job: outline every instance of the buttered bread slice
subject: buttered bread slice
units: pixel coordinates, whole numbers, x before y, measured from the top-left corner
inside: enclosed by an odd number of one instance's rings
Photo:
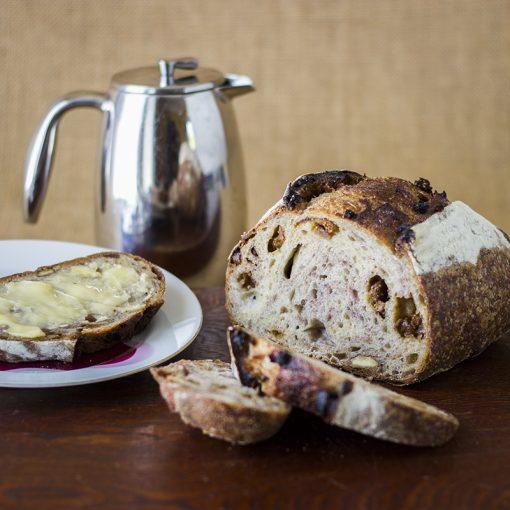
[[[71,361],[80,354],[98,351],[130,338],[145,327],[163,303],[165,286],[164,276],[158,268],[140,257],[124,253],[106,252],[72,260],[28,272],[8,276],[0,279],[0,360],[11,362],[53,360]]]

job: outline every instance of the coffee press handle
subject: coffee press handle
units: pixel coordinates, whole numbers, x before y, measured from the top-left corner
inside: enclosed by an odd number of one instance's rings
[[[31,141],[27,154],[24,177],[24,197],[23,204],[25,221],[32,223],[37,221],[46,192],[53,162],[59,121],[64,113],[73,108],[80,107],[95,107],[106,113],[111,110],[111,102],[105,94],[94,92],[73,92],[63,97],[52,105],[42,120]]]

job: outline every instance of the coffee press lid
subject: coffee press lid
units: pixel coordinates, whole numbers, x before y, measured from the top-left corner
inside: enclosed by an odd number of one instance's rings
[[[161,59],[158,66],[143,67],[119,72],[112,77],[112,85],[115,89],[130,93],[153,95],[172,95],[185,94],[208,90],[221,85],[226,81],[223,74],[214,69],[198,67],[197,59],[188,57],[176,59]]]

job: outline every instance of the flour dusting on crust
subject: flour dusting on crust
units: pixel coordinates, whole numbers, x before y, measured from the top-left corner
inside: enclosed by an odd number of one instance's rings
[[[437,271],[452,264],[467,262],[476,264],[481,249],[502,248],[510,248],[510,244],[499,229],[464,203],[460,201],[455,201],[449,205],[441,212],[435,214],[412,228],[416,236],[411,248],[413,266],[418,275]]]

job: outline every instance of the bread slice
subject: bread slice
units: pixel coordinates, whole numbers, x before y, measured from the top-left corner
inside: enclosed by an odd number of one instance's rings
[[[242,239],[231,254],[226,275],[226,306],[232,321],[260,336],[269,337],[281,345],[356,374],[397,384],[409,384],[449,368],[463,360],[480,352],[510,329],[510,244],[507,235],[460,201],[449,203],[444,193],[434,192],[427,180],[419,179],[415,184],[396,178],[369,178],[349,171],[332,171],[302,176],[289,185],[282,201],[269,211]]]
[[[114,252],[104,252],[40,268],[34,271],[12,275],[0,279],[0,360],[10,362],[53,360],[69,362],[81,354],[98,351],[130,338],[145,327],[163,303],[165,287],[164,275],[156,266],[137,256]]]
[[[236,444],[242,445],[261,441],[272,436],[281,428],[291,409],[287,404],[274,398],[261,396],[257,390],[242,386],[234,376],[229,365],[219,360],[200,360],[196,361],[182,360],[163,367],[151,369],[151,373],[159,384],[161,395],[166,401],[171,411],[179,414],[184,423],[202,430],[204,434]]]
[[[251,387],[260,387],[263,393],[280,399],[292,405],[317,415],[328,423],[359,432],[363,434],[398,443],[417,446],[435,446],[443,444],[453,436],[459,424],[454,416],[428,404],[396,393],[334,368],[326,364],[292,352],[264,339],[254,337],[241,329],[229,327],[228,338],[233,367],[242,383]]]

